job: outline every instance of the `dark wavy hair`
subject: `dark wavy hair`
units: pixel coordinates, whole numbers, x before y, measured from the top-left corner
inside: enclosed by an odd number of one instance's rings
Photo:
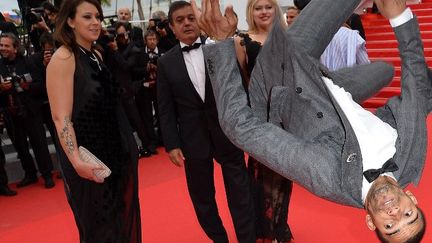
[[[76,14],[77,8],[81,3],[86,2],[91,4],[95,6],[100,14],[100,18],[103,19],[103,12],[100,4],[98,0],[67,0],[62,3],[60,10],[57,16],[56,25],[56,30],[54,34],[55,39],[62,45],[63,45],[75,54],[77,53],[78,47],[73,30],[68,24],[68,19],[74,19]]]
[[[52,13],[58,13],[59,11],[57,7],[51,3],[47,1],[45,2],[44,2],[41,4],[42,8],[47,10],[51,12]]]

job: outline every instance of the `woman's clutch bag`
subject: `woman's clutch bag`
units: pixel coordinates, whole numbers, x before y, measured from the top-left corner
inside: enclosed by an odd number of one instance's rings
[[[98,177],[103,179],[107,177],[111,174],[111,170],[100,160],[93,154],[85,148],[81,146],[79,148],[79,153],[81,160],[85,161],[84,162],[96,165],[98,165],[102,168],[94,170],[94,174]]]

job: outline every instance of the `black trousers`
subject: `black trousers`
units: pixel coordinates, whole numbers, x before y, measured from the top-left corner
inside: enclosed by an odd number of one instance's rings
[[[214,157],[221,166],[228,204],[233,221],[238,241],[241,243],[250,243],[255,242],[255,216],[250,184],[245,164],[243,152],[239,150],[234,152],[228,153],[221,155],[214,155]],[[185,169],[188,188],[189,192],[199,223],[209,238],[215,242],[228,242],[228,238],[220,217],[218,213],[215,197],[214,174],[214,168],[213,155],[206,159],[186,159],[185,164]]]
[[[30,177],[37,176],[37,171],[32,157],[29,151],[29,145],[26,138],[28,138],[32,147],[40,173],[45,177],[50,176],[53,169],[53,165],[49,151],[45,131],[43,124],[41,112],[37,114],[29,114],[26,116],[9,115],[6,124],[8,134],[19,156],[23,168],[25,172],[25,176]]]
[[[145,130],[147,134],[151,144],[157,144],[157,139],[153,123],[154,118],[153,113],[153,107],[157,113],[157,107],[156,96],[154,88],[148,88],[142,87],[139,91],[136,96],[136,102],[141,119],[144,123]]]
[[[129,122],[133,128],[137,133],[139,138],[141,141],[143,147],[147,147],[150,143],[150,135],[148,135],[148,132],[145,126],[145,122],[143,121],[138,109],[137,104],[134,97],[123,97],[122,100],[123,107]]]
[[[8,179],[7,174],[5,169],[5,165],[6,161],[4,152],[1,146],[0,147],[0,187],[4,187],[8,185]]]
[[[52,141],[55,146],[56,150],[58,150],[57,143],[55,142],[56,132],[57,134],[56,130],[54,122],[53,123],[50,107],[48,103],[44,103],[42,107],[42,120],[43,122],[46,126],[51,136]]]

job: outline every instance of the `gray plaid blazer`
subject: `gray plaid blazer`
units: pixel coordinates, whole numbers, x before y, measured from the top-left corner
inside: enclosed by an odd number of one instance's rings
[[[359,103],[373,95],[392,80],[394,69],[390,65],[380,62],[330,72],[319,63],[319,58],[334,34],[358,4],[358,0],[313,0],[301,13],[293,26],[286,30],[275,24],[258,58],[251,78],[250,91],[251,109],[247,104],[247,98],[242,85],[240,72],[237,65],[233,41],[229,40],[204,47],[204,53],[218,108],[220,124],[230,140],[239,147],[281,175],[296,182],[318,196],[342,204],[357,207],[363,207],[361,198],[362,176],[362,157],[359,145],[353,130],[345,115],[324,84],[321,77],[326,76],[352,94],[354,100]],[[411,183],[418,184],[424,165],[426,150],[426,117],[431,109],[432,87],[424,57],[417,20],[415,18],[394,29],[399,45],[400,55],[402,59],[402,96],[392,98],[382,107],[377,110],[376,115],[399,131],[394,159],[400,169],[394,174],[402,187]]]

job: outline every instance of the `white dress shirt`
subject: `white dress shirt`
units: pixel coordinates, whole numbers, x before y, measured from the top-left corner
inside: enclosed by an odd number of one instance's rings
[[[153,50],[150,50],[146,45],[145,50],[146,53],[153,52],[157,54],[159,54],[159,52],[158,47],[154,47],[156,48],[152,51]]]
[[[186,64],[187,71],[190,78],[197,92],[201,98],[204,103],[205,99],[205,83],[206,79],[205,74],[205,68],[204,57],[202,49],[202,45],[198,48],[192,50],[188,52],[183,52],[183,57]],[[201,40],[198,36],[198,39],[193,43],[201,43]],[[187,44],[180,42],[181,49]]]
[[[353,100],[351,94],[347,92],[342,88],[334,84],[333,81],[323,76],[322,78],[325,84],[345,114],[353,129],[359,144],[362,155],[363,171],[381,168],[386,161],[394,156],[396,149],[395,145],[398,136],[397,131],[388,124],[384,122],[373,114],[363,108]],[[392,27],[397,27],[407,22],[413,18],[412,12],[408,7],[402,14],[395,18],[390,20]],[[363,203],[372,184],[367,181],[363,175],[362,190],[362,197]],[[387,173],[383,174],[394,178],[393,173]]]

